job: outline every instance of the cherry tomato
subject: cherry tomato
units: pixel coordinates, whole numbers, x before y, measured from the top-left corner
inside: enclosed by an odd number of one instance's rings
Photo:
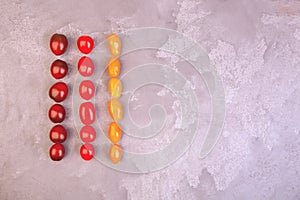
[[[52,76],[56,79],[61,79],[65,77],[68,71],[68,66],[65,61],[63,61],[59,59],[58,59],[54,61],[51,66],[51,71],[50,69]]]
[[[108,63],[107,71],[108,75],[112,77],[116,77],[119,76],[120,72],[120,61],[116,58],[111,58]]]
[[[79,91],[80,95],[83,99],[87,100],[91,99],[94,95],[95,91],[95,88],[93,82],[89,80],[85,80],[83,81],[82,81],[79,87]]]
[[[121,41],[118,35],[114,34],[111,34],[108,38],[107,43],[108,41],[108,46],[110,50],[110,53],[114,56],[119,56],[120,54],[121,45]]]
[[[81,128],[80,133],[80,137],[82,141],[86,143],[90,143],[94,141],[96,137],[96,133],[95,129],[91,126],[85,126]]]
[[[68,46],[68,41],[65,35],[61,34],[58,34],[56,33],[51,37],[50,42],[50,47],[53,53],[58,56],[58,55],[62,55],[66,50]]]
[[[119,123],[113,122],[111,122],[110,125],[108,132],[108,134],[109,138],[112,143],[117,143],[119,141],[122,136],[122,131],[118,124]]]
[[[123,115],[123,111],[122,104],[116,99],[111,99],[108,103],[108,107],[109,113],[110,115],[113,120],[121,120]]]
[[[56,102],[62,102],[67,97],[68,93],[68,89],[67,85],[63,82],[57,82],[59,83],[55,83],[49,90],[49,94],[50,98],[54,100]]]
[[[109,154],[110,160],[115,164],[119,162],[121,160],[122,156],[122,151],[120,145],[116,144],[113,144],[110,149]]]
[[[94,73],[94,66],[93,62],[89,57],[85,56],[83,56],[83,58],[82,56],[78,62],[78,70],[81,75],[85,77],[90,76]]]
[[[119,98],[121,96],[122,90],[122,85],[121,81],[117,78],[114,77],[110,79],[108,83],[108,86],[110,94],[113,98]]]
[[[51,129],[49,134],[50,140],[54,143],[62,143],[66,140],[67,136],[67,132],[65,128],[61,125],[57,125],[55,126]]]
[[[93,49],[94,47],[94,43],[93,39],[89,36],[80,36],[77,41],[77,45],[79,50],[83,53],[85,54],[89,54]]]
[[[80,118],[83,124],[87,125],[91,125],[95,120],[96,116],[96,111],[94,105],[90,102],[85,102],[80,105],[80,110],[79,112]]]
[[[54,161],[58,161],[62,160],[65,154],[65,149],[63,145],[59,143],[55,144],[53,144],[50,149],[49,152],[50,158]]]
[[[86,143],[87,144],[83,144],[80,149],[80,154],[82,158],[82,159],[87,160],[91,160],[93,157],[94,153],[94,149],[93,145]]]
[[[54,104],[49,110],[48,115],[50,120],[54,123],[61,123],[65,118],[66,113],[64,107],[62,105],[58,104]]]

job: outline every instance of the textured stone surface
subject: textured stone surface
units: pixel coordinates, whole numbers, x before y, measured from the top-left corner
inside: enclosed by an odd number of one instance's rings
[[[300,2],[296,0],[252,1],[243,0],[239,1],[229,0],[196,1],[180,0],[123,1],[119,0],[107,1],[20,1],[1,1],[0,10],[0,57],[1,61],[0,76],[0,124],[1,128],[0,141],[0,199],[140,199],[292,199],[300,199],[300,141],[299,137],[300,129],[299,117],[300,113]],[[73,125],[73,113],[70,100],[65,103],[69,116],[65,124],[70,133],[66,146],[67,154],[61,163],[52,163],[48,157],[48,150],[51,144],[47,134],[52,125],[47,118],[47,110],[53,102],[47,96],[50,85],[54,82],[49,73],[50,64],[55,59],[48,47],[49,38],[55,32],[65,33],[70,40],[70,49],[63,58],[70,64],[70,72],[65,80],[71,87],[75,79],[77,59],[80,55],[76,48],[75,42],[78,35],[83,33],[90,34],[99,42],[105,39],[106,33],[123,31],[133,27],[156,26],[175,29],[198,42],[204,46],[223,81],[226,97],[226,116],[223,133],[211,154],[203,160],[198,159],[199,151],[197,147],[201,142],[201,136],[197,137],[188,152],[174,164],[162,170],[150,174],[136,175],[117,172],[94,161],[87,163],[82,161],[79,155],[80,141]],[[139,146],[125,139],[124,146],[133,151],[152,151],[164,145],[173,137],[167,130],[165,135]],[[203,85],[199,83],[199,78],[178,66],[179,60],[172,56],[161,53],[157,55],[166,59],[171,66],[190,77],[187,87],[195,87],[195,91],[201,91]],[[141,89],[133,98],[133,109],[143,113],[145,108],[138,109],[145,99],[146,90]],[[136,64],[155,59],[145,53],[137,52],[138,57],[128,55],[128,63]],[[171,104],[165,108],[170,114],[169,126],[177,127],[172,117],[176,116],[176,101],[170,96]],[[163,89],[153,87],[154,98],[168,97],[168,93]],[[209,99],[204,98],[204,105],[209,105]],[[139,123],[148,122],[141,118]]]

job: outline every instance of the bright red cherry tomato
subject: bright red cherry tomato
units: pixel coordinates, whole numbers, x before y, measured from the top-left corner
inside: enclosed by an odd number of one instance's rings
[[[49,151],[50,158],[54,161],[58,161],[62,160],[65,154],[65,149],[63,145],[59,143],[52,145]]]
[[[78,70],[81,75],[85,77],[90,76],[94,73],[94,66],[93,62],[89,57],[85,56],[83,56],[83,58],[82,56],[78,62]]]
[[[49,90],[49,95],[51,99],[52,99],[56,102],[61,102],[67,97],[68,93],[68,89],[67,85],[63,82],[57,82],[59,83],[55,83]]]
[[[82,141],[86,143],[90,143],[94,141],[96,137],[96,133],[95,129],[91,126],[85,126],[81,128],[80,133],[80,137]]]
[[[94,95],[95,91],[95,88],[93,82],[89,80],[85,80],[83,81],[82,81],[79,87],[79,91],[80,95],[83,99],[87,100],[91,99]]]
[[[86,143],[87,144],[83,144],[80,149],[80,154],[82,158],[82,159],[87,160],[91,160],[93,157],[94,153],[94,149],[93,145]]]
[[[68,41],[65,35],[55,33],[51,38],[50,41],[50,47],[53,53],[58,56],[58,55],[62,55],[66,50],[68,46]]]
[[[58,59],[54,61],[51,66],[51,71],[50,69],[52,76],[56,79],[60,79],[65,77],[68,71],[68,66],[66,62],[59,59]]]
[[[80,105],[80,110],[79,112],[80,118],[83,124],[87,125],[91,125],[95,120],[96,116],[96,111],[94,105],[90,102],[85,102]]]
[[[58,104],[54,104],[53,107],[52,105],[48,112],[49,119],[54,123],[61,123],[65,118],[66,113],[64,107],[62,105]]]
[[[62,143],[66,140],[67,136],[67,132],[65,128],[61,125],[57,125],[55,126],[51,129],[49,134],[50,140],[54,143]]]
[[[77,41],[77,45],[79,50],[83,53],[85,54],[89,54],[93,49],[94,47],[94,43],[93,39],[89,36],[80,36]]]

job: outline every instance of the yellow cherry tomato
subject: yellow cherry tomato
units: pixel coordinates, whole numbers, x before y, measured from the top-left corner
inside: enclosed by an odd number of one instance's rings
[[[123,111],[121,103],[116,99],[111,99],[108,103],[108,108],[110,115],[113,120],[121,120],[122,118]]]
[[[120,61],[116,58],[111,58],[108,63],[108,65],[107,72],[110,77],[115,77],[119,76],[120,72]]]
[[[110,93],[110,95],[114,98],[119,98],[121,96],[122,90],[122,85],[121,81],[117,78],[111,78],[109,81],[108,86]]]
[[[120,145],[116,144],[113,144],[110,149],[109,154],[110,160],[115,164],[119,162],[122,157],[122,151]]]
[[[119,56],[120,54],[121,44],[120,37],[119,39],[118,35],[114,34],[111,34],[108,38],[108,46],[110,50],[110,53],[114,56]]]
[[[117,143],[120,139],[122,136],[122,131],[118,124],[116,122],[112,122],[111,124],[110,122],[110,128],[109,126],[108,134],[109,138],[112,143]]]

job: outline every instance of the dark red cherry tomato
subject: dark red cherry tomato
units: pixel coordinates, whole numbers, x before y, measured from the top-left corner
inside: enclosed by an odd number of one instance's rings
[[[66,140],[67,136],[67,132],[65,128],[61,125],[57,125],[55,126],[51,129],[49,134],[50,140],[54,143],[62,143]]]
[[[65,118],[66,113],[64,107],[62,105],[58,104],[54,104],[53,107],[52,105],[48,112],[49,119],[54,123],[61,123]]]
[[[80,118],[83,124],[87,125],[91,125],[95,120],[96,116],[96,111],[94,105],[90,102],[85,102],[80,105],[80,110],[79,112]]]
[[[82,56],[78,62],[78,70],[81,75],[85,77],[90,76],[94,73],[94,66],[93,62],[89,57],[85,56],[83,56],[83,58]]]
[[[94,43],[93,39],[89,36],[80,36],[77,41],[77,45],[79,50],[83,53],[85,54],[89,54],[93,49],[94,47]]]
[[[66,62],[59,59],[56,60],[52,63],[50,71],[51,71],[52,76],[56,79],[60,79],[65,77],[68,71],[68,66]]]
[[[53,53],[58,56],[58,55],[62,55],[66,50],[68,46],[68,41],[65,35],[61,34],[58,34],[56,33],[51,37],[50,42],[50,47]]]
[[[86,143],[90,143],[94,141],[96,137],[96,133],[95,129],[91,126],[85,126],[81,128],[80,133],[80,137],[82,141]]]
[[[95,91],[95,88],[93,82],[89,80],[85,80],[83,81],[82,81],[79,87],[79,91],[80,95],[83,99],[87,100],[91,99],[94,95]]]
[[[62,160],[65,154],[65,149],[63,145],[59,143],[52,145],[49,151],[50,158],[54,161],[58,161]]]
[[[82,158],[82,159],[87,160],[91,160],[93,157],[94,153],[94,149],[93,145],[86,143],[87,144],[83,144],[80,149],[80,154]]]
[[[68,89],[67,85],[63,82],[57,82],[59,83],[55,83],[49,90],[49,95],[51,99],[52,99],[56,102],[61,102],[67,97],[68,93]]]

